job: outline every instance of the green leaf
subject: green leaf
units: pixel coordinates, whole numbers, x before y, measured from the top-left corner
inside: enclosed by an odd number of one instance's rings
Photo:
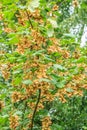
[[[72,92],[75,91],[71,88],[67,88],[66,91],[68,92]]]
[[[8,115],[7,114],[3,116],[0,116],[0,124],[3,125],[5,124],[8,118]]]
[[[84,56],[85,57],[80,57],[77,61],[77,63],[82,63],[86,61],[86,57]]]
[[[37,55],[41,55],[44,51],[45,53],[45,50],[40,50],[36,51],[34,54],[33,52],[33,56]]]
[[[56,20],[49,18],[48,20],[51,24],[53,28],[57,28],[58,27],[57,22]]]
[[[66,82],[64,81],[66,80],[62,81],[61,81],[56,84],[57,88],[63,88]]]
[[[28,7],[28,11],[29,9],[32,13],[35,9],[36,8],[38,7],[40,3],[39,0],[30,0],[28,4],[29,4]]]
[[[37,113],[40,117],[41,118],[42,118],[48,115],[48,110],[46,109],[40,109]]]
[[[68,70],[66,68],[61,65],[57,64],[55,64],[54,63],[53,68],[57,70],[57,69],[61,71],[63,71]]]
[[[13,84],[17,86],[21,84],[22,78],[23,77],[16,77],[14,78],[13,79]]]
[[[62,126],[61,126],[57,124],[52,124],[51,129],[52,130],[63,130]]]
[[[25,80],[21,83],[28,85],[32,84],[32,81],[28,79],[29,80]]]
[[[22,115],[22,111],[18,111],[14,113],[16,114],[14,115],[20,115],[21,116]]]
[[[45,55],[44,60],[47,61],[51,62],[55,62],[55,60],[51,59],[52,58],[48,55]]]
[[[84,129],[82,130],[87,130],[87,127],[85,126],[81,127]]]
[[[54,29],[53,28],[49,28],[48,27],[47,32],[48,37],[52,37],[54,33]]]
[[[8,42],[7,43],[11,45],[13,44],[17,44],[19,41],[19,37],[18,39],[17,34],[13,33],[9,33],[8,36]]]
[[[22,72],[21,68],[20,70],[17,70],[13,72],[14,76],[16,74],[20,74]]]
[[[41,77],[40,82],[45,81],[43,82],[48,82],[49,84],[50,80],[45,78],[42,78]]]
[[[72,34],[65,33],[63,36],[63,37],[68,38],[72,38],[76,37]]]

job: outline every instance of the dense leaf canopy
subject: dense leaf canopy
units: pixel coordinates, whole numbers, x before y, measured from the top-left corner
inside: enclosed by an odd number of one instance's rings
[[[87,1],[85,0],[36,0],[1,0],[0,3],[0,125],[0,129],[3,130],[66,130],[87,130],[87,119],[85,118],[87,115],[87,109],[83,108],[83,104],[85,108],[87,103],[85,98],[87,86],[87,51],[86,44],[83,49],[81,43],[82,36],[86,38],[83,33],[86,28],[87,20],[86,13],[87,15],[87,7],[86,9]],[[77,107],[71,105],[75,102],[75,98],[77,102]],[[85,119],[79,124],[81,118]],[[71,119],[72,123],[68,122],[69,118]],[[69,109],[72,113],[67,114]],[[80,116],[78,119],[74,116]],[[76,118],[76,122],[74,122],[74,118]],[[72,111],[75,109],[76,113]],[[55,115],[58,114],[58,116]]]

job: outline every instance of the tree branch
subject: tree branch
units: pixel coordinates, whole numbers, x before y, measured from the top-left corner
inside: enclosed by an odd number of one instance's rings
[[[37,90],[39,91],[39,93],[36,104],[34,109],[32,118],[31,123],[31,130],[33,130],[34,119],[37,109],[40,99],[41,93],[41,89]]]
[[[28,19],[32,28],[33,28],[32,22],[31,22],[29,14],[27,10],[25,9]]]
[[[25,10],[26,14],[30,24],[33,29],[33,27],[32,22],[31,22],[29,14],[26,8]],[[23,4],[22,0],[20,0],[21,4]]]

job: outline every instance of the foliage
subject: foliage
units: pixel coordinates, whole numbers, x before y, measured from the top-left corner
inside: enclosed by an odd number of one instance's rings
[[[80,129],[84,130],[87,129],[87,107],[86,109],[87,101],[87,97],[84,93],[84,97],[80,98],[82,97],[77,97],[69,98],[67,103],[62,104],[60,101],[59,103],[57,99],[53,104],[53,106],[51,106],[50,110],[49,110],[51,114],[51,116],[53,123],[52,127],[54,127],[51,129],[56,130],[82,130]]]
[[[79,102],[74,110],[77,112],[81,105],[81,101],[84,96],[83,92],[87,87],[87,79],[86,81],[87,73],[87,57],[86,59],[87,52],[87,48],[80,48],[79,42],[76,42],[76,35],[71,35],[70,30],[77,25],[78,21],[79,20],[75,21],[83,14],[81,12],[84,7],[84,12],[86,12],[86,4],[85,0],[79,2],[75,0],[71,2],[71,0],[62,1],[42,0],[7,0],[9,1],[3,0],[0,3],[0,21],[1,27],[0,35],[1,33],[0,46],[0,107],[0,130],[10,130],[8,129],[16,130],[55,130],[80,129],[80,128],[85,130],[87,127],[87,123],[85,119],[85,114],[87,110],[84,109],[81,113],[73,113],[73,108],[72,104],[73,96],[81,96],[75,101]],[[86,18],[82,19],[81,17],[80,22],[83,26],[85,24]],[[77,114],[79,116],[76,122],[72,121]],[[71,15],[71,6],[75,10]],[[58,117],[55,116],[56,112],[60,112],[62,114],[58,114]],[[70,105],[67,101],[71,99]],[[82,124],[77,123],[81,120]],[[84,121],[80,119],[84,117]],[[74,26],[70,27],[72,23]],[[66,120],[64,117],[66,115]],[[64,118],[66,121],[64,123]],[[58,123],[59,119],[61,121]],[[67,111],[70,110],[70,113]],[[81,8],[78,7],[81,6]]]

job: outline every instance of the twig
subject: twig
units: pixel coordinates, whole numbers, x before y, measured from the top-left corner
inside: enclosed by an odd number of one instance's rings
[[[34,118],[37,110],[38,104],[40,100],[41,93],[41,89],[37,90],[39,91],[39,93],[35,107],[35,109],[34,109],[32,118],[31,123],[31,130],[33,130]]]
[[[32,28],[33,28],[32,22],[31,22],[29,14],[27,10],[25,9],[28,19]]]
[[[27,17],[29,21],[32,28],[33,28],[32,22],[31,22],[29,14],[26,8],[25,11],[27,15]],[[23,4],[22,0],[20,0],[21,4]]]

